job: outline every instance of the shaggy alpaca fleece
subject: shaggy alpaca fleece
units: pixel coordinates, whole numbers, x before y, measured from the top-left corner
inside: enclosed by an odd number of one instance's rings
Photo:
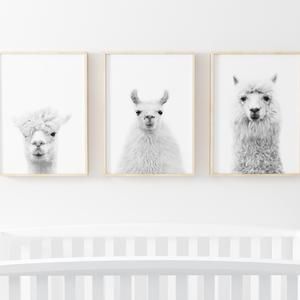
[[[70,116],[61,116],[54,110],[50,108],[45,108],[25,115],[20,118],[15,120],[15,124],[20,130],[24,138],[25,154],[28,164],[29,172],[36,174],[42,174],[53,173],[55,172],[57,153],[57,135],[62,125],[70,119]]]
[[[234,124],[234,171],[239,173],[248,174],[274,174],[283,172],[279,149],[280,135],[280,116],[279,107],[274,95],[274,87],[277,77],[273,77],[273,79],[265,82],[253,82],[242,86],[236,78],[234,83],[239,87],[237,95],[238,104],[236,106],[237,110],[235,115]],[[260,109],[256,115],[250,110]],[[259,119],[251,119],[251,115],[256,117],[259,115]]]
[[[163,113],[163,107],[169,97],[167,90],[161,99],[153,101],[142,102],[139,98],[135,89],[131,95],[131,99],[135,106],[136,122],[132,128],[128,137],[121,159],[119,166],[119,171],[122,173],[141,174],[165,174],[182,173],[182,162],[179,148],[172,134],[168,128],[164,123],[162,119]]]
[[[135,125],[132,129],[127,141],[120,164],[120,173],[151,174],[163,174],[180,173],[182,172],[181,159],[179,148],[176,142],[173,138],[170,131],[165,124],[161,124],[159,129],[154,132],[146,132]]]

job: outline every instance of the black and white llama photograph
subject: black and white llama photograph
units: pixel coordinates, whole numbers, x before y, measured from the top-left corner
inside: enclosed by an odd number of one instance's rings
[[[1,118],[2,122],[1,133],[1,170],[3,174],[17,175],[87,175],[87,164],[86,142],[87,136],[86,95],[86,54],[20,54],[14,53],[1,55],[1,82],[0,86],[1,92]]]
[[[58,139],[60,128],[64,124],[70,119],[71,115],[61,116],[54,110],[50,108],[45,108],[20,117],[15,120],[15,124],[20,130],[21,135],[24,140],[24,152],[28,165],[28,170],[34,174],[52,174],[56,172],[58,145]]]
[[[194,95],[194,56],[186,54],[161,55],[157,54],[153,55],[140,54],[136,55],[119,55],[111,54],[106,56],[107,72],[107,97],[106,101],[107,127],[107,136],[106,145],[107,151],[106,172],[110,174],[123,175],[190,175],[194,173],[193,146],[194,119],[193,115]]]
[[[214,75],[213,124],[214,130],[212,138],[213,144],[213,160],[214,172],[228,174],[241,174],[274,175],[299,173],[299,118],[300,90],[299,86],[300,74],[300,56],[294,55],[224,55],[214,55]]]

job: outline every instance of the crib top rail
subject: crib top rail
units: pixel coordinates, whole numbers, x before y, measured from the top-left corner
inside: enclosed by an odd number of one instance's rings
[[[0,276],[9,276],[16,275],[20,276],[51,275],[56,275],[56,276],[69,274],[78,275],[92,275],[96,274],[107,275],[144,275],[148,274],[165,275],[202,275],[206,274],[221,275],[300,275],[300,262],[265,260],[241,259],[211,258],[163,257],[157,257],[153,258],[145,257],[114,257],[112,258],[100,257],[87,258],[42,259],[33,261],[31,260],[23,260],[4,262],[0,262]]]
[[[6,228],[0,229],[0,234],[3,236],[8,235],[13,236],[32,237],[47,237],[51,238],[58,237],[127,237],[233,237],[299,237],[300,233],[298,230],[278,229],[263,227],[235,226],[225,225],[203,224],[148,224],[105,224],[97,225],[75,226],[46,227],[34,228]]]

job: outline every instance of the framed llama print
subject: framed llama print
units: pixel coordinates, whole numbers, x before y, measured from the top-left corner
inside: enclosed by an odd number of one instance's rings
[[[251,53],[236,54],[224,53],[212,54],[211,94],[211,173],[218,175],[296,175],[300,173],[300,117],[300,54],[292,53],[263,54]]]
[[[158,54],[130,54],[126,54],[106,54],[106,167],[105,174],[110,175],[192,175],[194,171],[194,92],[195,70],[195,58],[193,54]]]
[[[1,158],[1,173],[7,175],[87,175],[87,54],[83,53],[1,53],[0,58],[1,124],[0,146]]]

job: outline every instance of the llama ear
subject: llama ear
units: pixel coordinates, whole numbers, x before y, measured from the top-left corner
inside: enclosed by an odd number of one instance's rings
[[[137,91],[135,88],[131,93],[131,100],[132,100],[135,105],[136,103],[136,105],[140,103],[140,100],[138,96]]]
[[[166,103],[169,97],[169,94],[167,90],[165,90],[164,93],[163,97],[160,99],[160,104],[162,105]]]
[[[271,79],[272,82],[275,83],[276,83],[278,75],[277,77],[277,74],[274,74]]]
[[[236,76],[233,76],[233,81],[236,86],[239,82],[239,81]]]

